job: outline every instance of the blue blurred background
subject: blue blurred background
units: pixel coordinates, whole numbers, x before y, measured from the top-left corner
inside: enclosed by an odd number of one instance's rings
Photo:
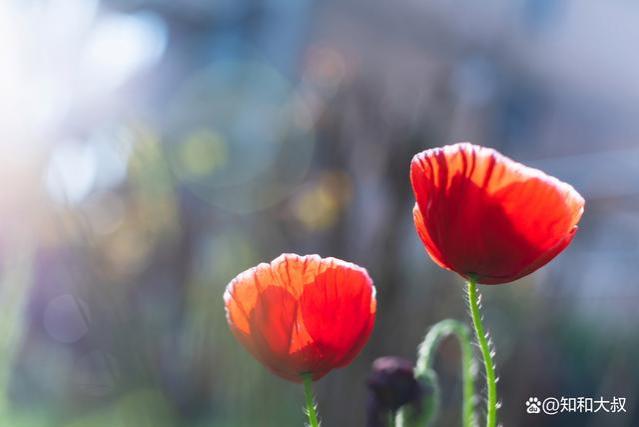
[[[639,4],[628,0],[598,1],[505,0],[475,1],[235,0],[5,0],[0,3],[0,425],[13,427],[300,426],[304,423],[301,388],[270,375],[235,342],[225,323],[222,294],[227,283],[240,271],[287,251],[340,257],[367,267],[377,285],[380,304],[376,329],[363,354],[352,364],[317,383],[318,402],[325,426],[364,425],[367,371],[374,358],[392,353],[414,359],[416,346],[430,324],[447,317],[466,318],[462,283],[454,274],[440,270],[427,257],[413,229],[408,168],[412,155],[426,148],[464,140],[492,147],[573,184],[588,201],[580,230],[572,245],[548,267],[510,286],[482,287],[487,324],[495,340],[504,426],[639,426],[639,292],[635,267],[639,264],[639,88],[638,77]],[[626,414],[529,416],[523,403],[531,397],[627,397]],[[459,425],[461,395],[457,344],[445,341],[437,363],[445,395],[439,426]]]

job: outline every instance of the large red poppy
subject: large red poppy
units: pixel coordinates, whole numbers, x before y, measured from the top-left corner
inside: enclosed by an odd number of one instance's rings
[[[373,328],[376,311],[375,287],[365,269],[353,264],[333,258],[322,258],[317,255],[300,256],[293,254],[283,254],[269,264],[263,263],[240,274],[228,284],[224,297],[228,323],[234,334],[250,353],[276,374],[291,381],[302,382],[302,375],[310,374],[315,381],[333,369],[349,364],[360,351],[368,339]]]
[[[417,231],[432,259],[442,267],[456,272],[466,278],[474,277],[480,284],[497,284],[509,282],[531,273],[546,264],[563,250],[573,239],[584,208],[584,199],[569,185],[538,170],[513,161],[494,150],[466,143],[458,144],[424,151],[416,155],[411,161],[411,182],[417,202],[413,211]]]

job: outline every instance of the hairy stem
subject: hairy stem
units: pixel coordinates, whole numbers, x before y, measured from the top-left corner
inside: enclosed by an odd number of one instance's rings
[[[434,358],[437,349],[441,341],[448,336],[453,335],[458,339],[461,350],[461,360],[463,392],[462,407],[462,427],[477,427],[477,416],[475,412],[475,391],[474,378],[475,366],[471,341],[471,334],[469,328],[463,323],[459,321],[451,319],[446,319],[435,324],[429,331],[420,345],[418,352],[418,358],[415,372],[417,377],[423,377],[428,373],[436,379],[436,375],[433,370]],[[434,392],[438,393],[437,386]],[[433,414],[432,419],[437,414]]]
[[[312,378],[311,374],[303,374],[303,381],[306,400],[306,411],[308,418],[310,427],[319,427],[319,424],[316,410],[316,406],[314,400],[312,388]]]
[[[480,300],[475,279],[471,278],[468,281],[468,296],[470,313],[475,331],[476,336],[480,349],[484,363],[487,387],[487,416],[486,427],[496,427],[497,401],[497,393],[495,369],[493,358],[484,327],[480,310]]]

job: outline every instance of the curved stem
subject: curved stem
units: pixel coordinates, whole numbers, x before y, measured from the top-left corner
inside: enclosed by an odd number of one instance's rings
[[[425,376],[429,371],[436,381],[436,375],[433,370],[434,358],[435,354],[440,342],[448,336],[453,335],[458,339],[461,348],[462,382],[463,386],[462,417],[462,427],[473,427],[477,426],[477,417],[475,411],[475,393],[474,378],[475,366],[471,341],[471,334],[469,329],[464,323],[451,319],[446,319],[434,325],[427,334],[419,347],[418,356],[415,373],[418,378]]]
[[[387,427],[396,427],[396,413],[394,412],[392,412],[389,414]]]
[[[487,387],[487,416],[486,427],[496,427],[497,399],[497,393],[495,367],[490,347],[483,324],[480,312],[480,300],[475,279],[471,278],[468,281],[468,293],[470,313],[474,327],[476,336],[480,349],[484,363]]]
[[[316,407],[314,400],[312,388],[312,376],[309,374],[303,374],[303,380],[306,402],[306,411],[308,418],[310,427],[319,427],[318,416],[317,418]]]

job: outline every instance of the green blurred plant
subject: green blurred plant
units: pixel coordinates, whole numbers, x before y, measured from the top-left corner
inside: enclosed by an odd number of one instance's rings
[[[459,342],[461,350],[461,360],[463,391],[462,404],[462,427],[474,427],[478,426],[475,408],[475,386],[474,381],[476,369],[472,350],[470,329],[463,323],[452,319],[446,319],[435,324],[426,335],[418,348],[418,357],[415,369],[415,376],[423,385],[426,389],[430,389],[432,393],[426,393],[421,405],[417,411],[412,407],[404,407],[399,410],[395,422],[396,427],[427,427],[433,424],[437,417],[441,403],[441,395],[437,373],[434,369],[435,354],[442,340],[451,335],[456,337]]]
[[[16,245],[13,251],[7,251],[8,257],[4,261],[4,271],[0,279],[0,419],[6,419],[10,408],[7,393],[10,376],[12,371],[11,367],[22,336],[24,325],[22,319],[26,297],[30,288],[32,272],[33,249],[27,241],[20,245]]]

